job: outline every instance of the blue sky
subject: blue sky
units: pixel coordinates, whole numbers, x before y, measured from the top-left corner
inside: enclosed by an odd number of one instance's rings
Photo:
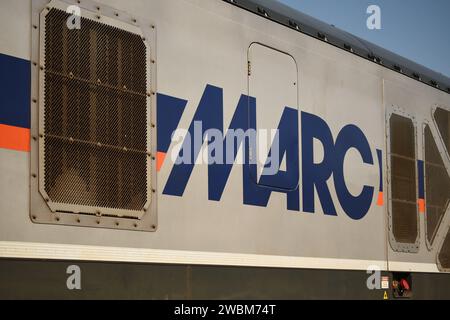
[[[450,77],[450,0],[277,0],[305,13],[365,39],[436,71]],[[382,30],[369,30],[365,24],[369,16],[366,12],[369,5],[378,5],[381,10],[381,16]]]

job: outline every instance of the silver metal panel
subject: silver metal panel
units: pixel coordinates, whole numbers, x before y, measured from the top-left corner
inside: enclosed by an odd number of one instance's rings
[[[255,161],[257,168],[257,172],[255,177],[252,173],[252,178],[255,183],[259,183],[261,175],[262,175],[266,164],[266,157],[269,153],[273,144],[281,117],[286,107],[292,108],[298,110],[298,97],[299,93],[298,84],[298,74],[297,65],[294,58],[288,54],[258,43],[252,43],[248,50],[249,68],[249,83],[248,92],[250,97],[255,97],[257,106],[256,115],[256,121],[258,129],[256,136],[256,150],[250,152],[250,161]],[[275,174],[279,169],[284,170],[283,164],[284,158],[276,162],[273,157],[270,162],[271,170],[270,175]],[[283,189],[294,190],[298,187],[298,183],[290,185],[272,185],[272,187],[277,187]]]
[[[418,254],[394,252],[388,243],[388,216],[386,207],[376,206],[376,198],[365,219],[352,221],[341,208],[333,185],[329,183],[330,192],[338,214],[337,218],[323,215],[319,200],[316,196],[316,214],[286,211],[286,195],[273,193],[266,208],[243,205],[242,168],[236,165],[232,171],[220,202],[208,201],[207,166],[196,166],[183,197],[171,197],[162,193],[173,166],[169,156],[157,175],[158,231],[151,233],[69,226],[34,224],[29,218],[30,211],[46,208],[45,202],[30,206],[30,175],[36,170],[37,158],[31,159],[31,173],[28,160],[31,155],[0,150],[0,192],[2,199],[0,207],[0,251],[2,256],[59,259],[178,263],[229,265],[247,265],[300,268],[366,269],[373,264],[400,270],[436,271],[436,252],[429,252],[423,240]],[[248,91],[248,49],[251,43],[259,42],[290,54],[298,62],[300,90],[299,105],[301,110],[321,117],[328,123],[334,136],[346,125],[355,124],[366,134],[376,158],[375,148],[386,154],[385,105],[402,105],[416,117],[418,123],[431,118],[430,107],[435,104],[450,105],[449,95],[349,53],[221,1],[187,0],[128,0],[100,0],[100,7],[112,7],[144,21],[153,21],[158,28],[157,52],[152,52],[152,58],[158,57],[158,92],[188,100],[179,128],[188,129],[207,83],[224,89],[224,128],[229,124],[240,96]],[[345,162],[346,182],[356,195],[364,184],[379,186],[378,166],[363,166],[359,154],[351,153]],[[1,20],[4,28],[20,23],[31,27],[31,15],[25,14],[19,18]],[[10,32],[7,44],[18,42],[24,49],[31,38],[19,38]],[[16,1],[5,0],[0,3],[1,12],[8,10]],[[424,220],[420,216],[420,238],[424,239]],[[37,116],[34,110],[32,133],[36,133]],[[18,49],[20,56],[27,57],[28,52]],[[422,137],[418,137],[418,150],[422,149]],[[0,53],[9,52],[0,42]],[[38,76],[37,70],[32,67],[32,77]],[[388,181],[385,173],[383,182],[386,190]],[[449,224],[448,212],[442,226]],[[37,186],[32,182],[31,188],[37,192]],[[33,96],[39,91],[33,86]],[[153,120],[156,111],[152,109]]]

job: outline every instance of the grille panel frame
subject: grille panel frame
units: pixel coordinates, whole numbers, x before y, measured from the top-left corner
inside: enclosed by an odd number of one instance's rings
[[[93,81],[92,72],[80,64],[86,57],[86,53],[76,62],[61,64],[62,69],[48,63],[46,52],[46,25],[49,16],[57,12],[65,17],[67,8],[73,3],[55,0],[50,2],[37,0],[33,2],[33,25],[39,28],[33,28],[33,49],[32,56],[35,68],[32,67],[32,93],[37,102],[32,106],[31,195],[30,217],[34,223],[53,224],[142,231],[157,231],[156,162],[156,130],[153,124],[156,117],[156,71],[156,26],[151,23],[112,8],[85,1],[81,4],[76,3],[81,9],[81,27],[90,32],[93,25],[101,31],[108,30],[113,34],[127,34],[145,55],[141,55],[127,73],[124,66],[123,82],[132,83],[122,87],[119,74],[105,80]],[[46,90],[51,76],[61,83],[55,87],[57,92],[71,88],[86,100],[86,95],[96,91],[105,97],[96,103],[108,112],[124,113],[120,115],[105,116],[103,120],[95,118],[90,120],[91,139],[87,138],[88,134],[80,134],[80,120],[67,123],[65,130],[55,130],[58,121],[46,121]],[[78,161],[78,167],[87,167],[86,162],[96,163],[97,179],[92,175],[86,179],[86,172],[91,170],[84,168],[84,173],[77,175],[69,168],[63,182],[59,181],[59,197],[49,186],[46,169],[53,165],[45,151],[49,151],[50,141],[53,145],[53,151],[62,152],[66,149],[64,155],[54,159],[68,158],[70,163],[77,163],[71,157],[85,161]],[[128,59],[137,52],[124,45],[122,49],[123,59]],[[132,108],[117,107],[117,103],[137,106],[140,110],[133,115]],[[88,184],[100,186],[97,191],[85,192]],[[104,55],[117,53],[115,48],[105,51]],[[75,109],[87,104],[74,102]],[[122,171],[123,179],[117,179],[117,171]],[[79,117],[86,114],[78,110],[75,114]],[[104,61],[93,53],[97,61]],[[71,44],[73,50],[77,50],[77,45]],[[99,130],[99,124],[108,129]],[[98,73],[109,74],[104,69]],[[104,43],[110,38],[102,37]],[[111,60],[121,60],[116,57]],[[130,165],[134,160],[135,166]],[[98,135],[98,139],[91,138]]]
[[[389,230],[388,235],[389,239],[389,243],[393,251],[400,253],[418,254],[420,250],[421,237],[420,228],[420,217],[417,203],[418,195],[418,187],[417,178],[418,174],[417,170],[418,148],[418,140],[417,131],[418,125],[415,117],[407,112],[402,108],[396,105],[391,105],[386,107],[386,118],[387,158],[387,176],[389,180],[387,191],[388,195],[388,201],[387,205],[388,213],[388,224]],[[414,150],[413,152],[414,162],[415,185],[413,190],[415,199],[409,204],[415,208],[414,220],[415,222],[415,231],[416,237],[414,241],[406,242],[399,241],[396,236],[394,223],[395,218],[393,212],[395,204],[395,192],[392,183],[392,176],[394,169],[392,161],[393,151],[392,145],[393,131],[391,127],[391,117],[398,117],[406,119],[411,122],[413,129],[413,139],[412,143]]]

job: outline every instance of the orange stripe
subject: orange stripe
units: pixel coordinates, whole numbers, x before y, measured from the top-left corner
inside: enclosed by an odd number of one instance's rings
[[[161,152],[157,152],[157,172],[159,172],[164,162],[166,155],[166,153]]]
[[[377,205],[379,206],[383,206],[384,204],[384,194],[383,192],[379,192],[378,196]]]
[[[14,150],[19,151],[30,152],[30,129],[28,129],[17,127],[0,124],[0,148]]]
[[[425,213],[425,200],[423,199],[419,199],[418,202],[419,208],[419,212],[421,213]]]

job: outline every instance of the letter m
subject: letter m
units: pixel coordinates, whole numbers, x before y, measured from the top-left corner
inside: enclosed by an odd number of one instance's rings
[[[199,104],[193,119],[188,130],[190,137],[184,140],[179,156],[179,160],[182,158],[182,152],[189,151],[190,157],[190,161],[185,161],[187,157],[183,157],[184,161],[178,161],[172,170],[162,194],[174,196],[183,196],[203,144],[207,131],[213,129],[220,131],[223,137],[224,128],[223,118],[223,90],[215,86],[207,85]],[[223,159],[222,163],[209,164],[208,173],[208,192],[209,200],[219,201],[221,197],[235,160],[240,146],[245,138],[243,137],[236,139],[233,134],[234,146],[234,154],[227,157],[226,150],[227,139],[229,145],[231,137],[226,136],[223,142]],[[231,122],[228,132],[232,132],[241,130],[245,132],[249,126],[249,111],[254,112],[256,103],[255,99],[242,95],[239,101],[234,115]],[[195,132],[195,123],[202,123],[201,132]],[[201,143],[194,143],[194,140],[199,140],[195,135],[201,134]],[[230,163],[230,156],[232,156],[232,160]]]

